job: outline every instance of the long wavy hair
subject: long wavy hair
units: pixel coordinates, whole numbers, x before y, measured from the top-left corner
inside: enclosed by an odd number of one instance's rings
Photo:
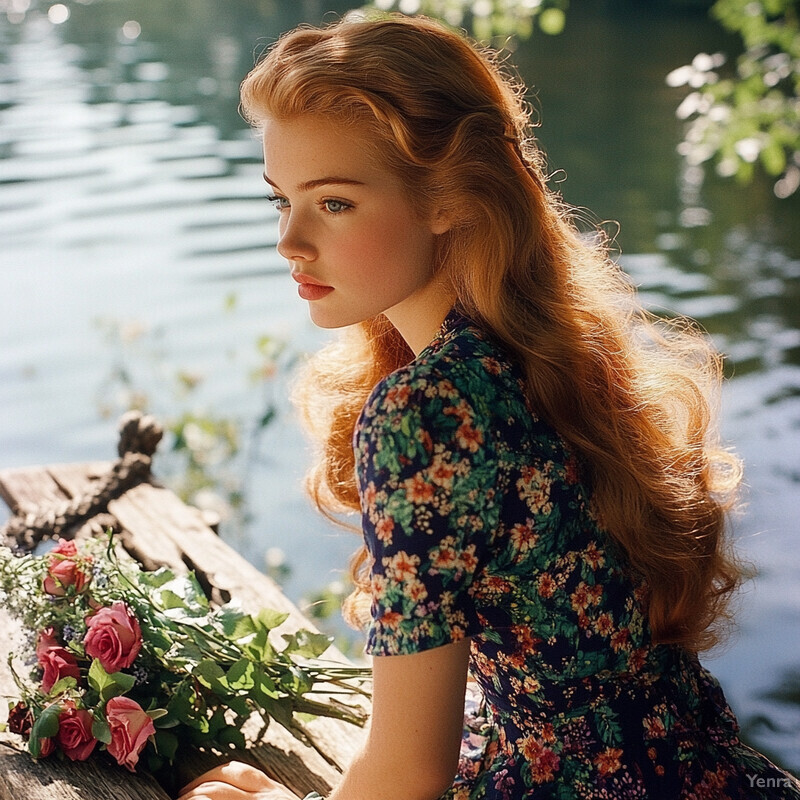
[[[739,461],[720,446],[713,422],[722,362],[703,334],[686,320],[662,320],[640,307],[633,286],[610,256],[606,237],[581,233],[574,213],[547,184],[545,159],[533,136],[530,111],[522,85],[496,57],[450,29],[427,19],[392,16],[369,20],[342,20],[322,29],[301,27],[283,36],[244,80],[241,92],[243,113],[256,127],[268,116],[284,119],[311,114],[358,126],[367,147],[402,181],[423,219],[440,212],[455,223],[439,240],[435,269],[454,291],[458,308],[505,346],[524,369],[528,400],[535,413],[549,422],[581,458],[599,523],[625,551],[633,578],[647,586],[647,611],[654,642],[679,644],[696,651],[712,645],[742,573],[726,541],[726,515],[741,475]],[[357,417],[374,384],[415,357],[396,329],[383,315],[351,327],[308,362],[297,393],[305,421],[320,444],[319,458],[307,484],[317,507],[329,516],[360,508],[351,442]],[[363,548],[354,560],[358,586],[365,590],[366,552]]]

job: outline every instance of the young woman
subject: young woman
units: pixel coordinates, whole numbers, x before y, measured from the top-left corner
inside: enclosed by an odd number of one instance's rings
[[[557,798],[800,798],[798,783],[738,740],[737,724],[716,681],[700,666],[696,653],[712,644],[740,575],[725,538],[725,515],[740,474],[738,464],[714,439],[711,401],[720,379],[720,359],[688,324],[659,322],[646,314],[599,236],[581,236],[563,204],[547,185],[543,156],[534,143],[520,87],[490,58],[454,32],[422,19],[394,17],[373,21],[343,21],[322,30],[303,28],[284,36],[242,84],[243,110],[263,132],[266,178],[281,216],[279,248],[316,325],[346,329],[345,336],[313,359],[305,376],[304,412],[324,446],[310,485],[322,511],[360,510],[365,543],[355,569],[358,591],[371,600],[367,650],[374,658],[373,711],[366,744],[331,795],[331,800],[393,800]],[[295,795],[252,768],[235,762],[207,773],[184,790],[181,800],[287,799]]]

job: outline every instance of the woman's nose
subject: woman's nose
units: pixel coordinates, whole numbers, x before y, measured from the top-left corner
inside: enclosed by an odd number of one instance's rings
[[[289,261],[303,260],[310,261],[316,257],[316,249],[312,243],[308,227],[303,225],[299,216],[290,210],[288,215],[282,219],[277,247],[278,253]]]

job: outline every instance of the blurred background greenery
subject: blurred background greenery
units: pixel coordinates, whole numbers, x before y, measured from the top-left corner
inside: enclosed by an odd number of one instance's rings
[[[288,593],[357,653],[358,637],[337,620],[348,558],[358,541],[316,518],[302,495],[301,480],[310,458],[286,397],[293,364],[328,336],[310,325],[275,250],[277,216],[264,199],[258,143],[236,112],[238,83],[270,41],[299,22],[319,23],[354,10],[349,0],[0,0],[0,467],[102,458],[113,454],[115,419],[132,406],[154,412],[170,428],[157,470],[183,497],[220,515],[222,537],[281,582]],[[797,510],[800,505],[800,208],[798,3],[785,0],[649,0],[375,0],[377,10],[435,14],[506,50],[529,87],[556,185],[585,217],[617,226],[621,260],[652,309],[696,317],[726,354],[729,380],[723,400],[723,430],[747,461],[748,506],[734,524],[739,547],[759,571],[742,598],[739,632],[710,661],[753,742],[785,765],[800,770],[800,555]]]

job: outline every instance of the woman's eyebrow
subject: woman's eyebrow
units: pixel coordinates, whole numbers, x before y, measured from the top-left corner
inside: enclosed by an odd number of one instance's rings
[[[328,176],[320,178],[314,179],[300,183],[297,187],[297,190],[303,192],[325,185],[349,185],[364,186],[364,182],[354,179],[341,176]],[[263,177],[266,182],[278,190],[279,187],[265,173]]]

